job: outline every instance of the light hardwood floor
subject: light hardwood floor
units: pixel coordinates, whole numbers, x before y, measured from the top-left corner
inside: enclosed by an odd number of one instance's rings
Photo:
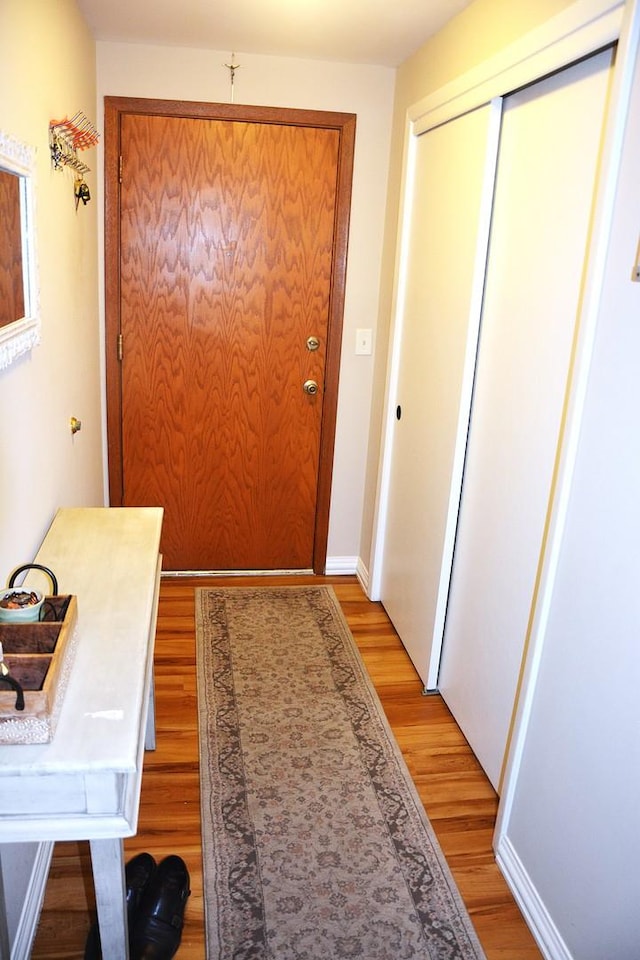
[[[540,960],[541,955],[495,863],[491,845],[497,805],[497,797],[440,696],[421,696],[421,683],[381,605],[369,602],[354,577],[321,578],[296,576],[293,583],[332,583],[474,924],[488,960]],[[227,579],[162,579],[155,659],[157,750],[145,756],[138,835],[125,841],[126,858],[146,849],[158,858],[173,852],[183,856],[190,870],[192,894],[188,903],[181,947],[177,956],[182,960],[205,960],[202,881],[195,657],[194,586],[217,586],[292,582],[291,578],[264,577],[257,580],[235,577]],[[56,847],[32,958],[38,960],[83,958],[85,938],[91,921],[93,898],[88,843],[58,843]]]

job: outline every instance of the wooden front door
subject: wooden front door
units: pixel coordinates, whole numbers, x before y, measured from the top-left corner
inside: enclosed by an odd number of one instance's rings
[[[110,479],[112,504],[165,506],[162,549],[165,569],[324,569],[337,387],[354,120],[350,115],[316,114],[197,104],[174,104],[107,99],[107,304]]]

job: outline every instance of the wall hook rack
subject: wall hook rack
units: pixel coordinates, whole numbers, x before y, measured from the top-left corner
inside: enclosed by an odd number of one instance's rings
[[[78,158],[78,152],[95,146],[99,140],[99,135],[96,129],[83,112],[79,111],[70,119],[52,120],[49,125],[49,140],[52,164],[54,169],[61,169],[68,166],[81,176],[90,171],[90,167]]]
[[[49,141],[52,164],[54,170],[60,170],[67,167],[74,171],[74,193],[76,210],[81,199],[85,206],[90,199],[89,189],[84,180],[85,174],[89,172],[90,167],[78,158],[78,151],[89,149],[98,143],[99,137],[97,130],[83,112],[79,111],[71,119],[51,120],[49,126]]]

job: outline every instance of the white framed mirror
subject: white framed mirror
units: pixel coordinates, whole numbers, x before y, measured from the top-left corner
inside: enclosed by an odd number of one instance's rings
[[[33,148],[0,131],[0,370],[8,366],[15,359],[32,348],[40,340],[40,319],[35,230],[35,152]]]

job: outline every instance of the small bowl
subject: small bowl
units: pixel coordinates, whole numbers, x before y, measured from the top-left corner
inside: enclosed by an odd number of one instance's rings
[[[44,599],[42,592],[14,586],[0,591],[0,622],[21,623],[37,622],[40,618],[40,613]],[[26,605],[12,608],[3,606],[3,600],[14,594],[24,594],[28,595],[32,594],[37,597],[37,601]]]

